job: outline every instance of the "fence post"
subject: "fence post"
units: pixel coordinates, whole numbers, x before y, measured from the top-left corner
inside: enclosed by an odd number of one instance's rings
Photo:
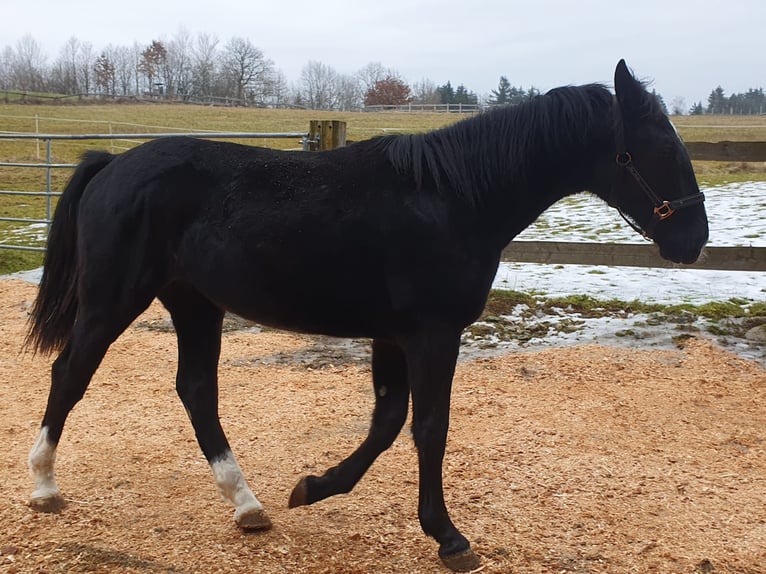
[[[346,122],[335,120],[311,120],[309,130],[309,151],[324,151],[346,146]]]
[[[39,126],[39,115],[35,113],[35,133],[38,134],[40,133]],[[40,159],[40,141],[38,138],[36,141],[36,157],[39,162]]]
[[[48,221],[46,228],[47,233],[49,233],[52,219],[52,171],[51,167],[52,163],[52,141],[49,137],[46,141],[46,161],[47,165],[46,170],[46,220]]]

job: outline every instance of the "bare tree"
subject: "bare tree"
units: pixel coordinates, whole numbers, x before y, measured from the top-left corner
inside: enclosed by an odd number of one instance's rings
[[[337,91],[338,75],[333,68],[318,61],[309,61],[307,65],[302,69],[300,83],[300,100],[304,106],[311,109],[324,110],[336,109],[338,102],[338,95]]]
[[[437,104],[441,103],[441,96],[438,91],[435,83],[429,79],[425,78],[413,85],[412,90],[413,102],[421,104]]]
[[[77,81],[80,93],[89,94],[92,90],[93,71],[95,62],[95,58],[93,51],[92,44],[88,42],[80,42],[76,57],[77,65]]]
[[[69,38],[60,51],[59,56],[51,69],[51,89],[57,92],[68,94],[75,94],[79,93],[78,80],[78,55],[80,47],[80,41],[74,36]]]
[[[133,68],[133,80],[134,84],[133,93],[137,95],[141,95],[141,83],[143,78],[142,65],[143,56],[142,55],[144,48],[139,45],[138,42],[134,42],[132,46],[129,50]]]
[[[213,92],[215,69],[216,64],[218,39],[213,36],[206,34],[198,34],[192,50],[192,81],[193,83],[191,93],[197,96],[210,96]]]
[[[260,102],[264,99],[265,88],[268,83],[270,73],[273,69],[273,62],[265,58],[262,51],[256,47],[247,39],[234,37],[225,46],[221,61],[223,73],[233,96],[243,103],[252,102]]]
[[[45,88],[46,60],[39,43],[30,35],[26,34],[17,43],[16,49],[12,54],[10,67],[11,71],[12,83],[19,90],[41,91]]]
[[[676,115],[683,115],[687,113],[688,109],[685,98],[681,96],[676,96],[671,102],[671,114]]]
[[[271,70],[266,88],[264,103],[271,106],[282,106],[288,103],[290,96],[290,90],[287,78],[283,71],[279,70]]]
[[[13,86],[12,79],[12,64],[14,55],[11,47],[6,46],[0,54],[0,88],[5,89],[9,89]]]
[[[361,109],[363,106],[363,94],[360,82],[357,76],[344,75],[342,74],[337,76],[335,84],[336,98],[336,105],[334,109],[342,111],[352,111]]]
[[[184,28],[180,28],[176,34],[171,40],[168,45],[167,61],[165,83],[169,94],[174,95],[187,95],[191,92],[192,82],[192,38],[188,31]]]
[[[398,77],[398,74],[394,71],[385,67],[379,62],[370,62],[357,72],[357,77],[361,85],[360,88],[362,93],[366,93],[370,90],[374,88],[375,84],[387,77]]]
[[[131,93],[136,68],[132,49],[124,46],[114,46],[110,45],[106,47],[106,52],[110,57],[115,69],[115,94],[119,93],[120,95],[125,96]]]

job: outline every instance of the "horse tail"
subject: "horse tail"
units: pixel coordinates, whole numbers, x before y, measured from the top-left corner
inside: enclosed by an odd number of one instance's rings
[[[49,354],[54,351],[60,351],[69,340],[78,310],[77,284],[78,279],[77,242],[77,218],[79,204],[88,183],[116,157],[108,153],[91,151],[85,153],[59,200],[52,220],[38,293],[32,308],[24,346],[38,352]]]

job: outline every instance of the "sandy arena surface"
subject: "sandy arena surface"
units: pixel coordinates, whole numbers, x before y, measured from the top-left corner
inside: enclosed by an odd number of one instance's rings
[[[318,347],[315,339],[276,332],[225,332],[220,374],[222,422],[243,470],[275,524],[270,532],[244,535],[233,523],[233,510],[221,501],[174,387],[176,344],[171,330],[148,328],[165,324],[165,310],[155,304],[113,345],[84,398],[70,416],[58,453],[57,476],[68,506],[59,514],[36,514],[26,504],[32,487],[25,460],[37,433],[47,395],[50,359],[19,353],[34,286],[20,281],[0,281],[0,435],[5,452],[0,471],[0,572],[47,574],[67,572],[140,573],[313,573],[366,574],[447,572],[438,561],[436,544],[422,534],[416,518],[417,482],[416,454],[407,431],[383,454],[352,493],[295,510],[287,510],[288,494],[300,477],[332,467],[363,440],[373,404],[369,366],[343,350],[294,361],[291,353]],[[483,573],[764,573],[766,562],[766,370],[702,340],[691,340],[682,350],[651,351],[589,346],[508,353],[502,356],[461,361],[455,380],[451,428],[445,465],[446,497],[453,518],[481,557]]]

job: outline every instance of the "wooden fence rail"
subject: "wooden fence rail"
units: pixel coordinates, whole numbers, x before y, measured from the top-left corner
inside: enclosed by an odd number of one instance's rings
[[[572,264],[668,268],[678,268],[738,271],[766,271],[766,247],[707,247],[698,261],[691,265],[678,265],[663,259],[659,255],[657,247],[651,244],[578,243],[537,241],[513,241],[503,251],[502,260],[508,262],[542,263],[551,264]]]
[[[721,141],[719,142],[685,142],[687,149],[692,160],[705,161],[729,161],[752,162],[766,162],[766,142]]]

